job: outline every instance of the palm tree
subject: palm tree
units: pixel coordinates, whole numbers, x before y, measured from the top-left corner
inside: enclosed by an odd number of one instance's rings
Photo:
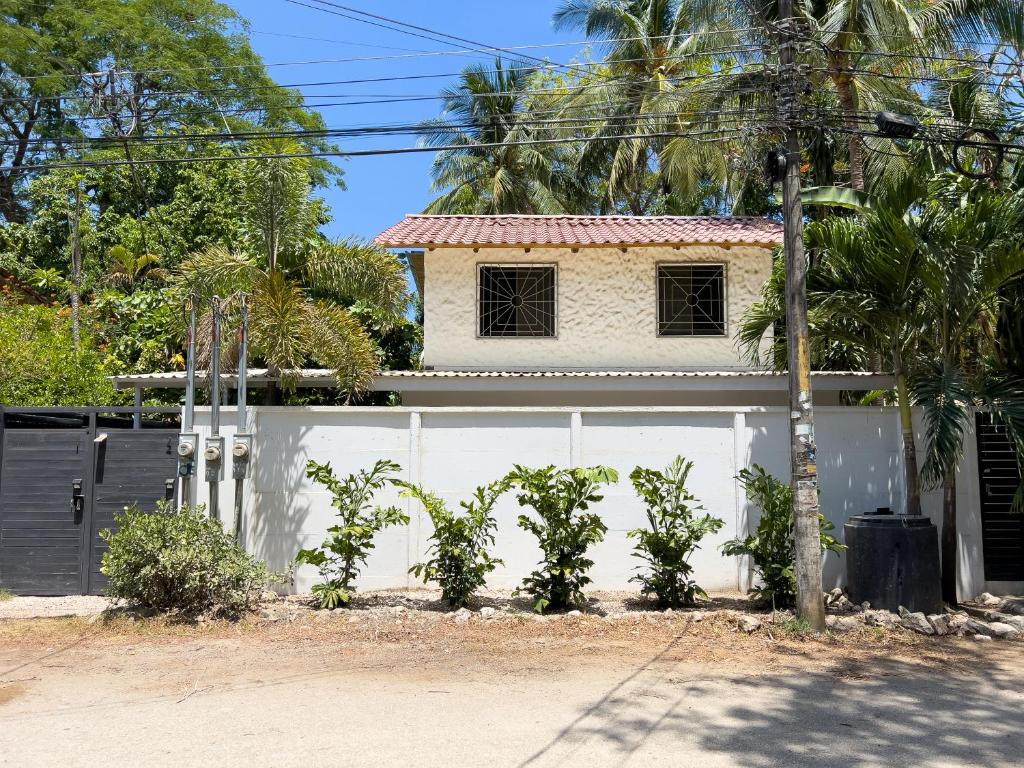
[[[124,246],[118,245],[109,249],[108,254],[110,262],[106,278],[109,284],[124,291],[129,292],[142,283],[149,281],[164,281],[167,277],[167,272],[160,266],[161,260],[159,256],[151,253],[136,254]]]
[[[808,302],[816,332],[861,347],[893,372],[896,388],[896,400],[900,416],[907,515],[921,515],[918,465],[912,418],[909,377],[915,361],[919,329],[927,323],[920,299],[921,289],[919,274],[923,255],[918,246],[913,225],[903,214],[921,197],[921,188],[912,181],[882,196],[871,210],[857,219],[835,217],[809,225],[807,229],[807,246],[817,253],[819,264],[808,279]]]
[[[579,175],[602,180],[604,190],[602,212],[624,209],[635,215],[650,213],[660,199],[688,200],[700,195],[702,183],[719,189],[730,184],[729,152],[718,146],[693,140],[686,135],[697,130],[712,130],[721,124],[705,93],[704,77],[723,65],[715,55],[702,53],[735,40],[736,34],[725,32],[711,37],[691,32],[698,27],[714,26],[710,20],[723,14],[708,3],[692,3],[682,0],[565,0],[553,16],[556,29],[574,29],[606,41],[605,69],[564,100],[563,115],[587,114],[596,117],[580,159]],[[615,139],[623,134],[634,138]]]
[[[956,604],[957,505],[956,500],[956,471],[962,457],[964,435],[969,432],[974,408],[979,408],[1006,427],[1012,440],[1019,446],[1024,435],[1024,381],[1001,370],[996,360],[996,327],[1005,290],[1024,273],[1024,191],[1006,195],[977,184],[945,178],[932,187],[932,198],[921,204],[917,217],[924,257],[921,274],[922,301],[932,321],[923,330],[918,364],[911,384],[915,400],[924,409],[927,449],[922,479],[943,489],[942,567],[943,599]]]
[[[817,264],[808,273],[809,318],[813,337],[840,343],[873,358],[894,374],[901,428],[907,514],[920,514],[920,485],[911,406],[922,408],[926,433],[923,480],[943,488],[943,591],[945,600],[956,603],[956,473],[972,414],[979,408],[1006,425],[1014,442],[1024,449],[1024,382],[999,370],[995,362],[995,327],[1003,292],[1024,273],[1024,193],[1002,195],[960,178],[943,175],[926,184],[911,180],[884,194],[866,200],[856,217],[830,219],[807,226],[807,246],[817,251]],[[770,281],[761,300],[745,319],[740,340],[755,359],[762,336],[782,314],[778,281]],[[848,195],[840,201],[853,206]]]
[[[421,133],[423,141],[430,146],[455,147],[438,152],[432,168],[433,190],[443,193],[425,208],[427,213],[545,214],[565,212],[568,180],[557,161],[559,151],[552,145],[518,143],[552,138],[553,131],[530,114],[531,84],[534,79],[534,70],[521,62],[511,62],[507,67],[499,57],[491,70],[479,64],[469,66],[461,74],[459,86],[442,90],[444,117],[423,123]]]
[[[229,299],[225,307],[230,320],[234,311],[233,297],[249,294],[250,351],[289,387],[298,371],[309,361],[334,370],[338,386],[349,398],[367,390],[378,367],[376,345],[348,307],[358,304],[372,309],[377,322],[385,324],[402,319],[409,302],[404,266],[391,252],[354,240],[330,242],[317,233],[319,201],[309,199],[309,168],[307,160],[274,158],[249,162],[246,174],[247,227],[252,234],[249,242],[236,251],[219,245],[190,256],[182,265],[174,284],[181,296],[192,296],[205,308],[215,294]],[[274,154],[286,154],[296,148],[282,145],[274,146]],[[277,396],[273,389],[268,399]]]

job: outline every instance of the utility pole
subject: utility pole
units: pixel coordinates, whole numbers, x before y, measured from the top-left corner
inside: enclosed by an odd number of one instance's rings
[[[779,58],[780,68],[780,99],[785,138],[785,172],[783,186],[784,243],[791,458],[791,484],[793,503],[798,616],[818,632],[825,629],[823,594],[817,474],[810,375],[810,358],[806,287],[807,264],[803,246],[803,215],[801,199],[801,149],[797,122],[799,109],[798,66],[795,60],[795,20],[792,0],[779,0],[780,32]]]

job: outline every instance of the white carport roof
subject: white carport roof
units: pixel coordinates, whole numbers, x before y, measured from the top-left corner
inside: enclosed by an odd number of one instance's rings
[[[372,389],[379,391],[415,392],[420,391],[652,391],[682,390],[785,391],[788,387],[787,374],[761,370],[687,371],[610,370],[540,371],[492,371],[418,370],[414,371],[382,371],[374,378]],[[892,388],[893,376],[882,373],[843,371],[812,371],[813,387],[820,390],[867,390]],[[168,388],[184,388],[186,377],[184,371],[116,376],[111,378],[117,389]],[[333,371],[327,369],[304,369],[296,373],[296,385],[303,388],[336,387]],[[269,375],[266,369],[250,369],[247,378],[248,387],[259,387],[278,381],[278,377]],[[222,374],[221,381],[229,387],[238,383],[235,374]],[[206,374],[197,372],[197,382],[205,382]]]

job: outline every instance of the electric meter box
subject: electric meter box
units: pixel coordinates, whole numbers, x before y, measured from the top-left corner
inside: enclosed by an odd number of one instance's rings
[[[204,451],[205,477],[208,482],[218,482],[224,479],[224,438],[220,436],[206,437]]]
[[[198,434],[194,433],[180,433],[176,450],[178,462],[178,475],[184,477],[195,475],[196,469],[197,455],[199,439]]]
[[[239,480],[248,477],[249,467],[251,462],[253,435],[246,433],[238,433],[233,437],[232,454],[232,473],[233,479]]]

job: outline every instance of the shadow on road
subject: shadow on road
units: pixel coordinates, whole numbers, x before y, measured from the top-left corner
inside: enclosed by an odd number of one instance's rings
[[[686,754],[705,754],[710,762],[758,767],[841,765],[928,765],[936,763],[994,768],[1024,765],[1024,648],[1014,664],[1005,662],[1018,648],[1001,650],[1002,664],[988,664],[983,653],[971,652],[970,671],[881,657],[864,661],[842,661],[822,671],[793,670],[782,673],[721,677],[719,673],[703,676],[684,660],[669,658],[672,645],[635,669],[521,764],[521,768],[578,764],[579,756],[601,752],[609,765],[625,765],[640,752],[667,757],[684,747]]]

